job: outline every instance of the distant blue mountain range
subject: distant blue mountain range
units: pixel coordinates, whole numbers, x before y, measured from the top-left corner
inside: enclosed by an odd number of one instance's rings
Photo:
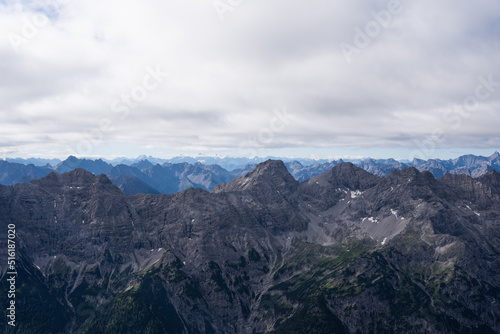
[[[0,184],[7,185],[22,183],[41,178],[52,172],[63,173],[71,171],[77,168],[82,168],[96,175],[105,173],[125,194],[144,193],[155,194],[159,193],[170,194],[190,188],[201,188],[209,191],[217,184],[228,182],[237,177],[247,174],[259,163],[268,158],[258,158],[250,159],[246,158],[192,157],[176,157],[169,160],[143,156],[133,159],[95,160],[78,158],[71,156],[65,160],[32,158],[28,159],[7,159],[0,162]],[[397,170],[409,167],[414,167],[421,171],[430,171],[436,178],[440,178],[447,173],[454,174],[464,174],[474,177],[478,177],[485,174],[492,169],[500,171],[500,154],[496,152],[489,157],[466,155],[455,159],[445,160],[436,159],[424,160],[415,159],[411,162],[404,163],[393,159],[367,159],[353,162],[359,167],[375,175],[384,176],[393,170]],[[298,159],[299,160],[284,159],[285,164],[292,175],[301,182],[326,171],[343,162],[343,160],[328,161],[324,160]]]

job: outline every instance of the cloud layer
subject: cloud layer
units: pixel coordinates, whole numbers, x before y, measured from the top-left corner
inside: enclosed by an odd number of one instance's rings
[[[500,4],[497,0],[455,1],[315,1],[218,1],[148,0],[143,2],[106,0],[96,3],[80,0],[0,1],[0,102],[0,154],[15,155],[101,155],[119,152],[128,155],[140,149],[152,152],[216,153],[242,155],[262,150],[308,148],[334,151],[351,147],[370,149],[402,148],[409,154],[432,156],[437,149],[460,147],[497,149],[500,145]],[[289,118],[281,119],[275,114],[285,110]]]

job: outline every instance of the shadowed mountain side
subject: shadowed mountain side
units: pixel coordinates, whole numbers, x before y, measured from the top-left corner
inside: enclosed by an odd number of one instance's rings
[[[9,185],[26,182],[43,177],[52,171],[65,172],[78,168],[82,168],[96,175],[104,173],[113,180],[121,176],[131,176],[140,180],[158,192],[166,194],[170,194],[190,188],[200,188],[210,191],[218,184],[227,183],[235,178],[250,173],[257,165],[250,162],[254,160],[248,159],[249,164],[243,168],[229,171],[217,165],[206,165],[193,158],[189,159],[192,163],[183,162],[179,163],[166,162],[154,164],[147,160],[122,160],[131,165],[120,164],[113,166],[100,159],[96,160],[81,159],[71,156],[54,167],[48,165],[44,166],[24,165],[0,160],[0,184]],[[365,159],[354,164],[374,175],[384,176],[395,170],[399,170],[409,167],[414,167],[421,171],[430,171],[438,179],[447,173],[454,174],[462,174],[477,177],[485,174],[491,170],[500,171],[500,158],[498,152],[489,157],[485,157],[469,155],[452,160],[445,160],[433,159],[425,161],[416,159],[411,163],[402,163],[392,159]],[[285,164],[289,172],[297,181],[302,182],[330,170],[335,166],[342,164],[342,160],[305,165],[297,161],[292,161]],[[126,179],[128,183],[139,183],[123,177],[121,181],[115,182],[129,194],[135,191],[155,193],[154,191],[138,184],[135,186],[122,184]],[[18,159],[14,161],[39,161],[36,159]],[[160,159],[150,158],[154,161],[165,161]],[[215,160],[225,161],[224,159]]]
[[[122,175],[111,179],[112,183],[122,190],[126,194],[135,194],[139,193],[150,194],[160,194],[160,192],[156,190],[138,178],[134,176]]]
[[[214,187],[212,193],[196,187],[169,195],[136,194],[126,195],[104,175],[96,176],[80,168],[64,174],[51,173],[42,179],[13,186],[0,186],[0,219],[6,230],[8,224],[15,224],[19,271],[26,285],[21,285],[16,297],[21,306],[18,321],[31,330],[51,331],[66,328],[82,333],[303,333],[305,328],[312,333],[368,333],[373,332],[414,333],[500,333],[500,221],[499,174],[493,170],[476,180],[468,176],[449,175],[437,180],[430,173],[411,168],[393,171],[383,178],[375,176],[349,163],[342,163],[322,174],[299,184],[281,161],[269,160],[259,165],[250,173]],[[27,307],[32,300],[45,308],[45,318],[56,323],[46,326],[41,323],[40,312]],[[6,252],[0,254],[0,279],[5,282]],[[8,333],[10,329],[3,322],[0,331]],[[1,294],[0,303],[8,303],[6,294]],[[0,235],[0,242],[7,243],[6,233]],[[163,168],[156,164],[145,168]]]
[[[318,208],[322,210],[326,210],[339,202],[339,200],[343,199],[348,192],[352,191],[356,192],[363,191],[374,186],[379,182],[380,178],[367,172],[362,169],[357,167],[351,163],[341,163],[330,170],[312,178],[304,182],[300,185],[300,190],[301,198]]]

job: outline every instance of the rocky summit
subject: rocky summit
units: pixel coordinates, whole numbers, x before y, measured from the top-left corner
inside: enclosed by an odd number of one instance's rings
[[[212,191],[194,188],[172,194],[125,194],[104,175],[96,176],[80,167],[62,175],[54,172],[38,180],[0,187],[0,220],[5,232],[14,223],[16,232],[16,269],[18,273],[16,297],[16,328],[1,322],[0,333],[399,333],[500,333],[500,174],[492,169],[476,179],[467,175],[446,174],[440,179],[411,167],[393,170],[383,177],[374,175],[349,163],[340,163],[323,173],[298,183],[282,161],[268,160],[244,176],[214,186]],[[1,290],[8,291],[7,251],[0,254]],[[146,189],[147,185],[128,179],[130,186]],[[1,294],[0,301],[3,306],[9,303],[6,292]],[[7,233],[0,233],[2,245],[7,245]]]

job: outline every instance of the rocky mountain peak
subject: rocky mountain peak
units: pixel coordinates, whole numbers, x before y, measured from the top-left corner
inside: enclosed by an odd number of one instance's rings
[[[228,183],[218,185],[214,188],[213,192],[217,193],[222,192],[247,191],[261,192],[265,188],[273,187],[277,191],[284,194],[288,193],[292,193],[296,191],[298,187],[298,183],[288,171],[284,163],[278,160],[267,160],[267,161],[259,164],[253,171],[242,177],[237,178]]]
[[[283,161],[279,160],[272,160],[270,159],[257,165],[256,167],[250,174],[259,174],[271,173],[278,174],[278,173],[283,175],[288,174],[288,171]]]
[[[30,182],[41,186],[54,186],[63,184],[68,185],[82,185],[92,183],[95,177],[92,173],[91,173],[82,168],[78,168],[66,173],[61,174],[54,172],[49,173],[46,177],[36,180]]]
[[[399,170],[395,170],[389,173],[388,176],[390,177],[397,178],[401,178],[406,177],[415,178],[419,176],[420,175],[420,171],[417,168],[413,167],[409,167]]]
[[[437,182],[432,173],[425,171],[420,171],[414,167],[407,167],[400,170],[394,170],[387,175],[387,179],[391,180],[395,182],[411,182],[417,185],[429,185]]]
[[[423,194],[429,195],[432,193],[445,196],[444,195],[443,183],[438,181],[431,172],[425,171],[421,172],[414,167],[409,167],[399,170],[395,170],[388,174],[383,180],[381,184],[382,188],[396,187],[397,185],[401,185],[405,192],[409,192],[414,196],[423,196]]]
[[[481,179],[492,179],[499,180],[500,178],[500,173],[497,171],[493,169],[491,169],[484,175],[478,178]]]
[[[69,162],[75,162],[80,160],[75,156],[71,155],[64,161]]]
[[[68,158],[57,165],[54,170],[60,173],[65,173],[77,168],[83,168],[92,173],[96,175],[106,173],[113,166],[100,159],[95,160],[85,159],[80,159],[73,156],[68,157]]]
[[[455,201],[459,199],[464,200],[467,202],[473,202],[481,208],[486,209],[497,206],[498,201],[500,198],[500,174],[493,170],[478,178],[473,178],[466,175],[446,173],[438,182],[450,188],[453,192],[449,199],[451,201]]]
[[[132,165],[134,167],[140,170],[152,167],[154,165],[148,160],[142,160]]]
[[[500,173],[495,170],[491,170],[484,175],[478,178],[477,180],[494,190],[494,192],[500,195]]]
[[[329,172],[325,173],[324,177],[326,177],[329,179],[329,183],[335,186],[344,186],[351,189],[364,190],[372,187],[377,184],[380,178],[360,168],[349,162],[344,162],[332,168]]]
[[[94,178],[94,175],[86,170],[82,168],[77,168],[65,174],[68,176],[70,180],[83,180],[88,181]]]
[[[356,166],[349,162],[342,163],[323,173],[301,183],[300,188],[300,195],[301,199],[308,202],[315,207],[321,210],[326,210],[334,206],[345,197],[348,192],[345,188],[355,191],[362,191],[376,186],[380,179],[379,177],[371,174]]]
[[[63,174],[52,172],[45,177],[40,179],[31,181],[32,184],[48,189],[64,188],[65,187],[71,189],[75,188],[76,190],[81,189],[88,189],[90,186],[100,191],[120,192],[119,188],[113,185],[110,179],[106,175],[102,174],[96,176],[82,168],[78,168]]]

